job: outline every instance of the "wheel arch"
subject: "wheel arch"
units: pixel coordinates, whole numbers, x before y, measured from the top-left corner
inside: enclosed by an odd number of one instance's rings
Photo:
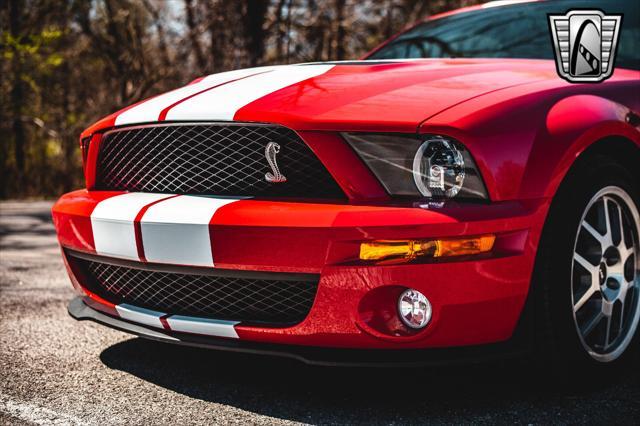
[[[640,168],[640,128],[632,124],[636,116],[628,107],[601,96],[589,95],[574,95],[559,100],[550,107],[545,117],[545,123],[539,130],[528,158],[527,169],[521,189],[521,198],[535,198],[540,197],[553,198],[561,185],[573,169],[594,155],[605,156],[622,164],[633,173],[637,173]],[[543,181],[544,186],[538,186]]]
[[[640,144],[634,142],[626,137],[618,135],[613,135],[604,137],[595,141],[584,148],[579,153],[565,174],[561,183],[566,183],[575,172],[599,156],[604,159],[612,160],[622,165],[626,171],[635,178],[635,181],[640,181]]]
[[[631,140],[623,136],[613,135],[596,141],[581,152],[577,160],[583,160],[595,156],[599,156],[608,157],[618,162],[624,166],[627,171],[635,176],[640,180],[640,143],[635,143]]]
[[[571,192],[581,175],[600,157],[605,161],[611,161],[622,164],[636,182],[640,182],[640,144],[627,137],[618,135],[608,135],[592,141],[573,154],[572,161],[555,188],[550,198],[549,207],[537,235],[537,252],[528,295],[518,326],[513,337],[527,344],[533,355],[547,357],[536,350],[536,345],[542,342],[550,343],[556,334],[552,320],[547,312],[539,311],[540,306],[549,306],[550,302],[542,287],[549,281],[546,277],[548,260],[544,254],[556,245],[556,241],[553,229],[548,229],[550,219],[559,213],[559,204],[562,198],[567,196]]]

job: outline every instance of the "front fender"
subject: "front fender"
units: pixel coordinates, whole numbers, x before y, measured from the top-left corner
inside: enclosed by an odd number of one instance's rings
[[[524,199],[539,195],[541,190],[544,197],[552,197],[574,162],[589,146],[601,140],[611,137],[620,137],[630,140],[640,147],[640,130],[629,123],[632,111],[625,106],[604,97],[591,95],[575,95],[560,100],[551,107],[546,117],[545,126],[536,142],[530,155],[525,175],[532,177],[523,181],[521,195]],[[544,187],[539,187],[533,182],[537,179],[547,183]]]
[[[553,197],[560,183],[577,157],[592,144],[607,137],[616,136],[625,138],[640,146],[640,129],[630,124],[631,109],[623,104],[633,105],[633,92],[638,90],[638,83],[627,81],[616,85],[578,85],[549,88],[539,88],[544,90],[533,91],[525,87],[517,88],[523,92],[510,96],[494,94],[469,101],[429,119],[418,129],[418,133],[439,133],[449,135],[463,142],[473,155],[487,186],[492,201],[520,200]]]

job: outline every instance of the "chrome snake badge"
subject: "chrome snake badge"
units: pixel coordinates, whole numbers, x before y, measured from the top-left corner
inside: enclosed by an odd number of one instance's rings
[[[274,142],[269,142],[265,149],[265,156],[268,163],[272,171],[265,174],[265,181],[272,183],[282,183],[287,181],[287,179],[280,171],[277,164],[277,155],[280,151],[280,145]]]

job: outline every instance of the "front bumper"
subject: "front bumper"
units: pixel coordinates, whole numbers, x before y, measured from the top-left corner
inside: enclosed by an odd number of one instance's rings
[[[138,325],[101,313],[87,306],[74,308],[72,315],[79,319],[91,319],[147,337],[215,347],[250,347],[254,345],[275,345],[289,353],[306,352],[300,347],[353,349],[361,349],[400,350],[476,346],[508,341],[513,334],[527,297],[537,244],[549,201],[505,202],[482,205],[414,206],[362,206],[346,204],[324,204],[242,200],[225,204],[205,223],[190,223],[181,217],[152,223],[148,229],[162,229],[161,233],[139,235],[144,219],[143,208],[129,219],[119,213],[107,222],[114,224],[112,238],[121,242],[129,238],[135,244],[144,244],[146,250],[122,254],[106,251],[98,231],[104,218],[95,214],[99,203],[124,194],[83,190],[64,195],[53,208],[54,221],[62,248],[100,256],[120,257],[144,263],[149,261],[146,243],[159,235],[172,235],[171,245],[182,249],[162,251],[164,263],[188,264],[189,250],[185,254],[183,238],[197,238],[203,231],[210,242],[210,259],[199,255],[193,257],[197,266],[242,271],[319,274],[318,292],[308,317],[298,324],[282,328],[253,326],[240,323],[233,327],[238,339],[227,339],[175,332]],[[419,239],[476,235],[494,232],[498,236],[492,255],[475,258],[460,258],[453,261],[396,265],[364,265],[356,260],[361,241],[408,238]],[[385,333],[384,322],[393,320],[388,303],[370,295],[383,294],[386,289],[413,287],[428,296],[433,306],[432,322],[419,333],[401,335]],[[86,297],[88,292],[70,270],[76,289]],[[188,261],[177,262],[172,257],[177,253]],[[100,300],[92,298],[93,307],[100,307]],[[129,227],[135,235],[124,235]],[[315,356],[300,356],[307,361]]]
[[[125,321],[105,314],[85,304],[82,297],[76,297],[68,303],[68,312],[71,317],[79,321],[92,321],[108,327],[144,338],[161,342],[194,347],[288,358],[311,365],[353,367],[408,367],[428,365],[448,365],[457,363],[466,364],[492,360],[514,358],[528,353],[529,348],[526,341],[516,340],[500,343],[460,348],[434,349],[408,349],[403,350],[393,349],[338,349],[320,347],[264,343],[218,338],[206,337],[196,334],[162,331],[146,326]]]

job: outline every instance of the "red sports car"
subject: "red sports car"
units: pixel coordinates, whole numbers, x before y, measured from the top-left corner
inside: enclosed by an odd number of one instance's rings
[[[63,195],[53,208],[53,217],[69,274],[78,295],[69,305],[70,315],[155,340],[228,350],[278,354],[317,364],[414,364],[534,353],[542,357],[594,364],[617,363],[637,349],[640,314],[640,14],[637,1],[499,2],[430,17],[389,40],[362,60],[263,67],[214,74],[116,112],[88,128],[80,137],[87,188]],[[547,14],[565,14],[569,8],[599,8],[606,14],[624,14],[612,76],[601,83],[571,83],[558,75]]]

